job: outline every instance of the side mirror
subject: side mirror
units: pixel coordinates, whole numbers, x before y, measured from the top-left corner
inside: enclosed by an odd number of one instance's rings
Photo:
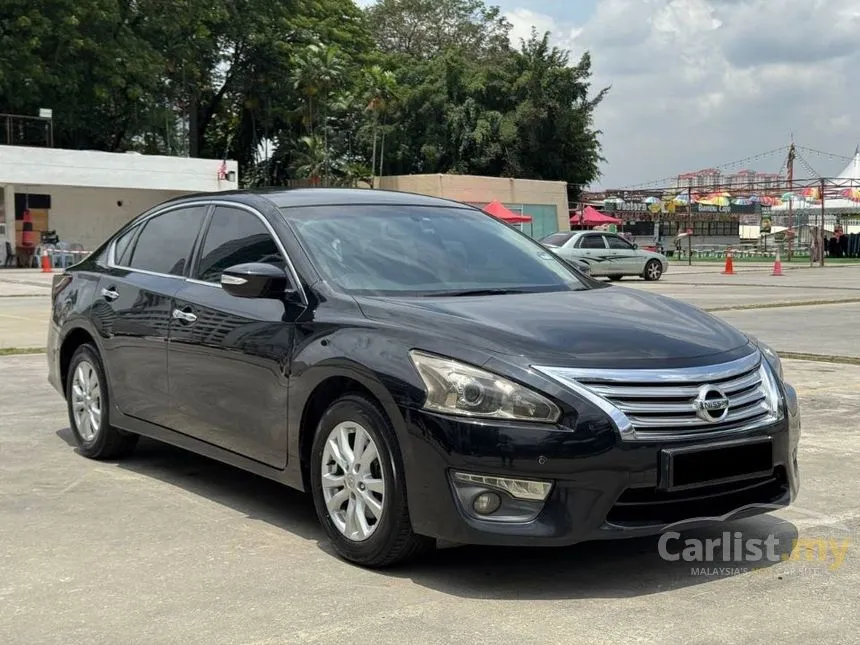
[[[223,289],[233,296],[245,298],[266,298],[279,299],[293,293],[288,276],[284,269],[274,265],[265,263],[246,263],[229,267],[222,272],[220,283]]]
[[[632,244],[633,248],[638,250],[639,247],[637,243],[634,243]]]

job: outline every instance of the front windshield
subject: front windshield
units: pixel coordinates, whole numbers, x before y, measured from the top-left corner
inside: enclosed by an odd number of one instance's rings
[[[505,224],[474,209],[457,207],[368,205],[287,208],[281,209],[317,269],[326,281],[343,291],[357,295],[440,296],[488,293],[568,291],[589,288],[576,273],[543,247]]]

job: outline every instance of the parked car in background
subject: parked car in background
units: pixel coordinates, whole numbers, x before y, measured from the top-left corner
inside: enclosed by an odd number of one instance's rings
[[[576,269],[582,272],[587,275],[591,275],[591,269],[589,265],[585,262],[577,259],[571,258],[561,258]]]
[[[668,268],[668,259],[660,253],[641,249],[615,233],[588,231],[570,231],[554,233],[541,239],[540,243],[565,259],[573,259],[589,264],[591,276],[604,276],[616,281],[625,276],[638,276],[650,281],[659,280]]]
[[[569,545],[583,540],[655,534],[682,520],[708,524],[737,509],[751,515],[789,504],[798,489],[797,448],[801,427],[796,394],[784,381],[779,358],[771,349],[693,306],[639,290],[610,287],[581,273],[529,237],[475,208],[435,198],[375,190],[309,189],[186,196],[164,203],[130,222],[87,258],[54,277],[47,355],[50,382],[66,398],[71,430],[81,454],[92,459],[118,459],[132,452],[139,435],[161,440],[311,493],[321,525],[342,558],[376,568],[409,559],[440,541],[492,545]]]

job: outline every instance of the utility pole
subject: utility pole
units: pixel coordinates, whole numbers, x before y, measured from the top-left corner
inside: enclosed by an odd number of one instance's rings
[[[692,241],[692,211],[691,186],[688,185],[687,206],[687,230],[689,233],[687,236],[688,244],[687,242],[688,250],[688,266],[691,266],[692,262],[692,255],[691,251]]]
[[[825,264],[824,259],[825,252],[824,237],[825,209],[825,179],[821,177],[820,184],[820,195],[821,199],[820,220],[820,226],[819,233],[821,241],[820,260],[820,266],[824,267]]]
[[[787,173],[788,179],[789,191],[793,196],[793,169],[796,151],[795,150],[795,145],[792,137],[792,142],[789,149],[787,161]],[[794,231],[793,199],[789,199],[789,216],[788,237],[788,250],[787,255],[789,264],[792,258],[792,239]]]

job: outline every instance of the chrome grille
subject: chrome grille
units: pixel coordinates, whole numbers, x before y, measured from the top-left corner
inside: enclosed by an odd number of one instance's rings
[[[747,429],[775,421],[779,410],[777,389],[774,380],[760,354],[756,353],[733,362],[713,366],[677,369],[611,370],[541,367],[535,368],[588,398],[609,414],[625,438],[664,438],[677,435],[720,434]],[[703,401],[715,402],[722,409],[704,410]]]

